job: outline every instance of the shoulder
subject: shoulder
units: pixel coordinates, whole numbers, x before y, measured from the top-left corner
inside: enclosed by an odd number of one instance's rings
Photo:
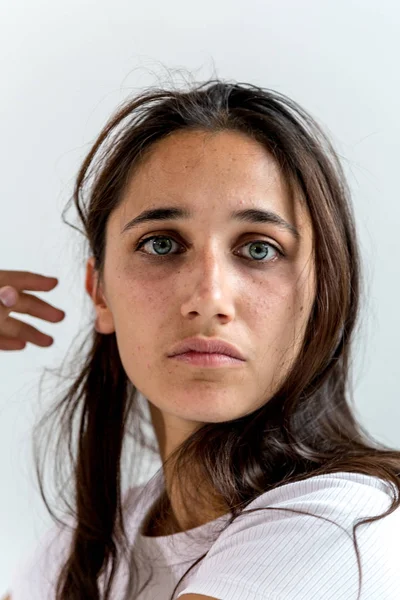
[[[267,519],[274,518],[273,514],[275,511],[277,519],[295,517],[295,510],[307,512],[317,517],[329,517],[336,518],[340,521],[346,521],[363,512],[376,509],[382,513],[390,506],[392,498],[389,483],[378,478],[356,473],[341,472],[337,473],[314,476],[295,482],[284,484],[272,490],[261,495],[248,505],[244,512],[257,508],[269,508],[273,509]]]
[[[387,510],[392,502],[384,483],[362,475],[338,474],[320,476],[283,485],[260,496],[248,505],[244,512],[220,534],[201,563],[197,572],[178,596],[179,600],[204,600],[208,597],[235,600],[252,595],[255,599],[280,598],[308,599],[327,596],[340,597],[344,589],[348,598],[358,593],[358,565],[352,537],[353,528],[357,520],[379,515]],[[363,566],[377,577],[376,585],[380,586],[379,573],[387,571],[388,545],[394,526],[400,534],[400,514],[395,512],[390,527],[382,527],[382,521],[358,527],[357,532],[368,531],[357,537],[362,552],[373,558],[373,564]],[[396,575],[400,584],[400,576]]]

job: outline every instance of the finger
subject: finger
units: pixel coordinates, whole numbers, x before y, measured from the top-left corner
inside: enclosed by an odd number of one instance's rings
[[[6,350],[10,351],[15,350],[21,350],[25,348],[26,346],[26,342],[13,338],[9,338],[2,336],[0,336],[0,350]]]
[[[0,301],[3,307],[7,309],[11,309],[17,302],[18,298],[18,291],[14,288],[10,286],[4,286],[0,288]]]
[[[18,312],[16,313],[26,314],[51,322],[59,322],[65,318],[66,313],[41,299],[31,294],[20,292],[17,303],[12,308],[12,312]]]
[[[29,342],[41,347],[46,347],[51,345],[54,341],[52,337],[41,332],[29,324],[11,317],[9,317],[1,325],[2,337],[17,339],[24,342]]]
[[[0,287],[7,285],[14,287],[18,290],[43,291],[51,291],[58,283],[58,279],[55,277],[50,277],[39,274],[25,271],[0,270]]]
[[[3,332],[3,326],[7,319],[14,306],[17,304],[19,295],[18,291],[13,288],[9,286],[0,287],[0,322],[1,332]],[[14,301],[11,306],[6,306],[7,303],[8,305],[10,300],[9,293],[13,292],[14,297]]]

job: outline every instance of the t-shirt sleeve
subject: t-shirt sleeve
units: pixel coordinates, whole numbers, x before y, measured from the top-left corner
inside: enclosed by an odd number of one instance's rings
[[[272,506],[274,510],[259,510],[239,517],[221,533],[191,579],[188,574],[187,586],[182,586],[177,599],[184,594],[202,594],[221,600],[346,600],[357,597],[359,589],[359,570],[352,536],[353,518],[365,518],[375,513],[361,510],[355,516],[350,492],[346,499],[346,489],[332,490],[322,489],[290,498],[283,502],[251,503],[251,508]],[[301,510],[330,519],[334,523],[316,517],[279,509],[279,506]],[[365,508],[363,500],[358,494],[359,509]],[[362,529],[369,525],[362,525],[356,531],[358,541]],[[347,499],[349,511],[344,510]],[[301,486],[305,483],[292,484]]]
[[[70,527],[62,527],[55,523],[45,533],[38,542],[27,554],[23,555],[12,572],[10,593],[12,600],[54,600],[57,579],[60,569],[67,557],[72,539],[72,532]],[[66,523],[72,523],[71,519],[65,518]]]

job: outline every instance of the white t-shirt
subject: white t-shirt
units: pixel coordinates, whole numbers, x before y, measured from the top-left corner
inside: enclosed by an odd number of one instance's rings
[[[139,571],[139,589],[150,576],[149,563],[152,568],[152,580],[135,600],[168,600],[177,582],[195,560],[209,550],[208,554],[184,578],[174,596],[176,600],[185,593],[202,594],[222,600],[356,600],[359,588],[359,569],[351,531],[357,520],[381,514],[390,507],[393,490],[389,483],[379,478],[344,472],[311,477],[304,481],[285,484],[260,496],[245,508],[286,507],[305,511],[330,519],[333,523],[315,517],[282,510],[264,510],[240,516],[219,535],[220,528],[229,518],[229,514],[191,530],[192,538],[183,532],[168,536],[146,537],[141,534],[141,527],[145,516],[163,488],[164,476],[161,468],[147,484],[132,488],[125,494],[123,507],[129,540]],[[360,600],[398,600],[400,596],[400,511],[396,511],[380,521],[361,525],[356,531],[362,570],[362,584]],[[53,584],[62,558],[66,555],[72,533],[54,526],[47,533],[31,554],[18,565],[12,578],[11,600],[54,600]],[[113,600],[125,600],[128,565],[121,562],[113,587]],[[202,538],[213,534],[215,542]]]

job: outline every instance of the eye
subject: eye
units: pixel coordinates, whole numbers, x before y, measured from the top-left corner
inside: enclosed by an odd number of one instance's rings
[[[245,258],[254,262],[270,262],[285,254],[274,245],[264,240],[254,240],[243,245],[244,248],[250,246],[250,258],[246,257]],[[153,241],[153,243],[150,247],[157,252],[154,254],[142,251],[143,253],[160,258],[163,256],[170,256],[169,251],[171,247],[171,241],[179,246],[182,246],[170,236],[165,235],[149,236],[138,243],[135,251],[138,251],[142,248],[149,242]]]

